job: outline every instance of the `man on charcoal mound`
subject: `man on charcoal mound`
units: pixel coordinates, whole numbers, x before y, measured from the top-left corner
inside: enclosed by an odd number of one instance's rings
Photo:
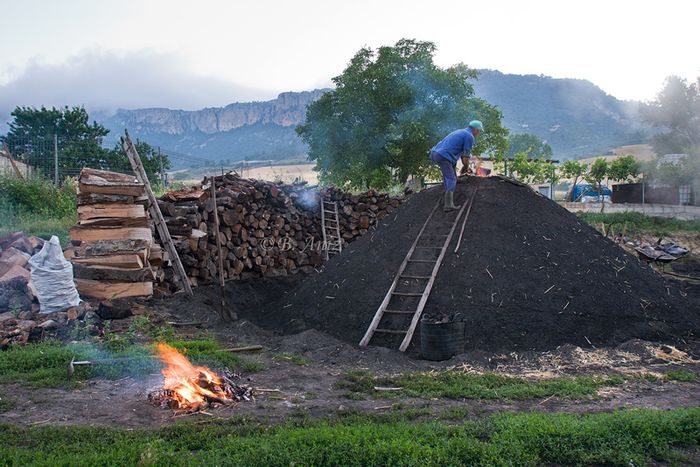
[[[460,208],[454,205],[454,193],[456,186],[457,179],[456,168],[457,161],[461,158],[464,165],[468,165],[468,160],[476,138],[483,130],[483,125],[481,121],[477,120],[473,120],[469,124],[467,128],[453,131],[431,149],[430,154],[430,159],[438,164],[442,173],[445,190],[444,211],[447,212]]]

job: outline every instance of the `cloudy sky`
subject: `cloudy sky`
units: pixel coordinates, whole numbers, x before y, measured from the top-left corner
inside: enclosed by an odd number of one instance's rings
[[[297,91],[327,86],[360,47],[392,44],[403,37],[434,41],[439,49],[435,60],[444,67],[461,61],[472,67],[496,69],[506,73],[541,74],[555,77],[588,79],[619,99],[652,99],[668,75],[674,74],[693,80],[700,76],[699,28],[700,2],[682,0],[648,1],[644,0],[506,1],[387,1],[375,0],[333,1],[299,0],[295,1],[63,0],[0,0],[0,116],[16,105],[82,105],[99,110],[156,106],[190,109],[224,105],[233,101],[270,99],[283,90]]]

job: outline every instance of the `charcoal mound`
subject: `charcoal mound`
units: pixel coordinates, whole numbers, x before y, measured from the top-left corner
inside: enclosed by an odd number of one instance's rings
[[[460,249],[455,253],[459,228],[454,236],[435,281],[424,312],[448,314],[461,313],[466,321],[466,348],[494,351],[525,350],[548,350],[566,343],[583,346],[615,345],[634,338],[678,343],[691,338],[700,331],[700,309],[696,300],[684,295],[679,284],[664,280],[660,275],[560,206],[531,190],[497,177],[485,178],[470,177],[456,189],[456,203],[464,203],[478,186]],[[353,344],[359,342],[388,290],[401,263],[426,219],[442,195],[442,188],[436,187],[411,196],[394,214],[384,218],[362,238],[352,243],[339,255],[332,258],[321,271],[310,276],[297,287],[259,315],[258,324],[288,333],[296,333],[313,327]],[[398,348],[398,342],[377,334],[370,344]],[[447,216],[438,209],[434,222],[448,222]],[[411,346],[420,341],[417,333]]]

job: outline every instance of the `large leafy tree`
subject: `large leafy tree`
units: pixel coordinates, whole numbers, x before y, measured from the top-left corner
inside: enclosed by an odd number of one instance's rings
[[[434,43],[403,39],[392,47],[386,46],[375,50],[364,48],[357,52],[341,75],[334,78],[335,88],[307,107],[306,123],[297,128],[297,132],[309,147],[309,158],[315,161],[322,182],[355,188],[384,188],[396,182],[404,182],[410,175],[419,176],[427,174],[432,169],[427,153],[432,146],[450,131],[465,126],[470,119],[482,119],[486,130],[477,140],[473,153],[502,155],[505,149],[507,131],[501,125],[501,114],[496,108],[475,97],[473,89],[468,80],[476,77],[476,72],[461,64],[444,70],[433,63]]]
[[[655,101],[646,104],[641,107],[641,115],[644,120],[654,126],[665,130],[652,138],[652,145],[656,153],[660,155],[671,153],[684,153],[698,156],[700,152],[700,77],[696,83],[689,83],[677,76],[669,76],[666,81],[664,87],[659,93]]]
[[[631,182],[639,175],[641,168],[640,164],[632,155],[624,155],[612,161],[609,166],[608,173],[608,178],[612,180],[623,182]]]
[[[59,175],[63,176],[69,174],[77,168],[88,166],[99,168],[108,163],[113,156],[110,152],[102,147],[102,139],[110,131],[94,121],[91,125],[87,113],[83,107],[47,108],[43,106],[39,109],[28,107],[18,107],[10,114],[13,118],[9,125],[9,132],[1,139],[15,155],[31,166],[44,170],[49,173],[53,173],[54,155],[54,145],[58,146]]]
[[[513,134],[508,137],[508,147],[507,154],[508,158],[512,158],[517,154],[528,151],[529,157],[534,159],[537,158],[551,159],[553,154],[551,146],[540,139],[537,135],[531,134]]]

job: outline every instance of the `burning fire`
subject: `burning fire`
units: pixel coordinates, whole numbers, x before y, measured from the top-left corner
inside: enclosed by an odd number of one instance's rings
[[[474,173],[476,176],[483,177],[487,177],[490,175],[491,171],[490,169],[483,167],[482,168],[483,162],[483,160],[477,156],[471,156],[476,160],[474,168]]]
[[[157,348],[159,358],[167,365],[161,371],[164,377],[164,383],[160,403],[164,403],[172,408],[197,410],[204,405],[213,402],[224,403],[234,400],[235,393],[232,389],[229,381],[223,381],[221,377],[206,367],[192,365],[190,361],[176,349],[164,343],[158,343]]]

